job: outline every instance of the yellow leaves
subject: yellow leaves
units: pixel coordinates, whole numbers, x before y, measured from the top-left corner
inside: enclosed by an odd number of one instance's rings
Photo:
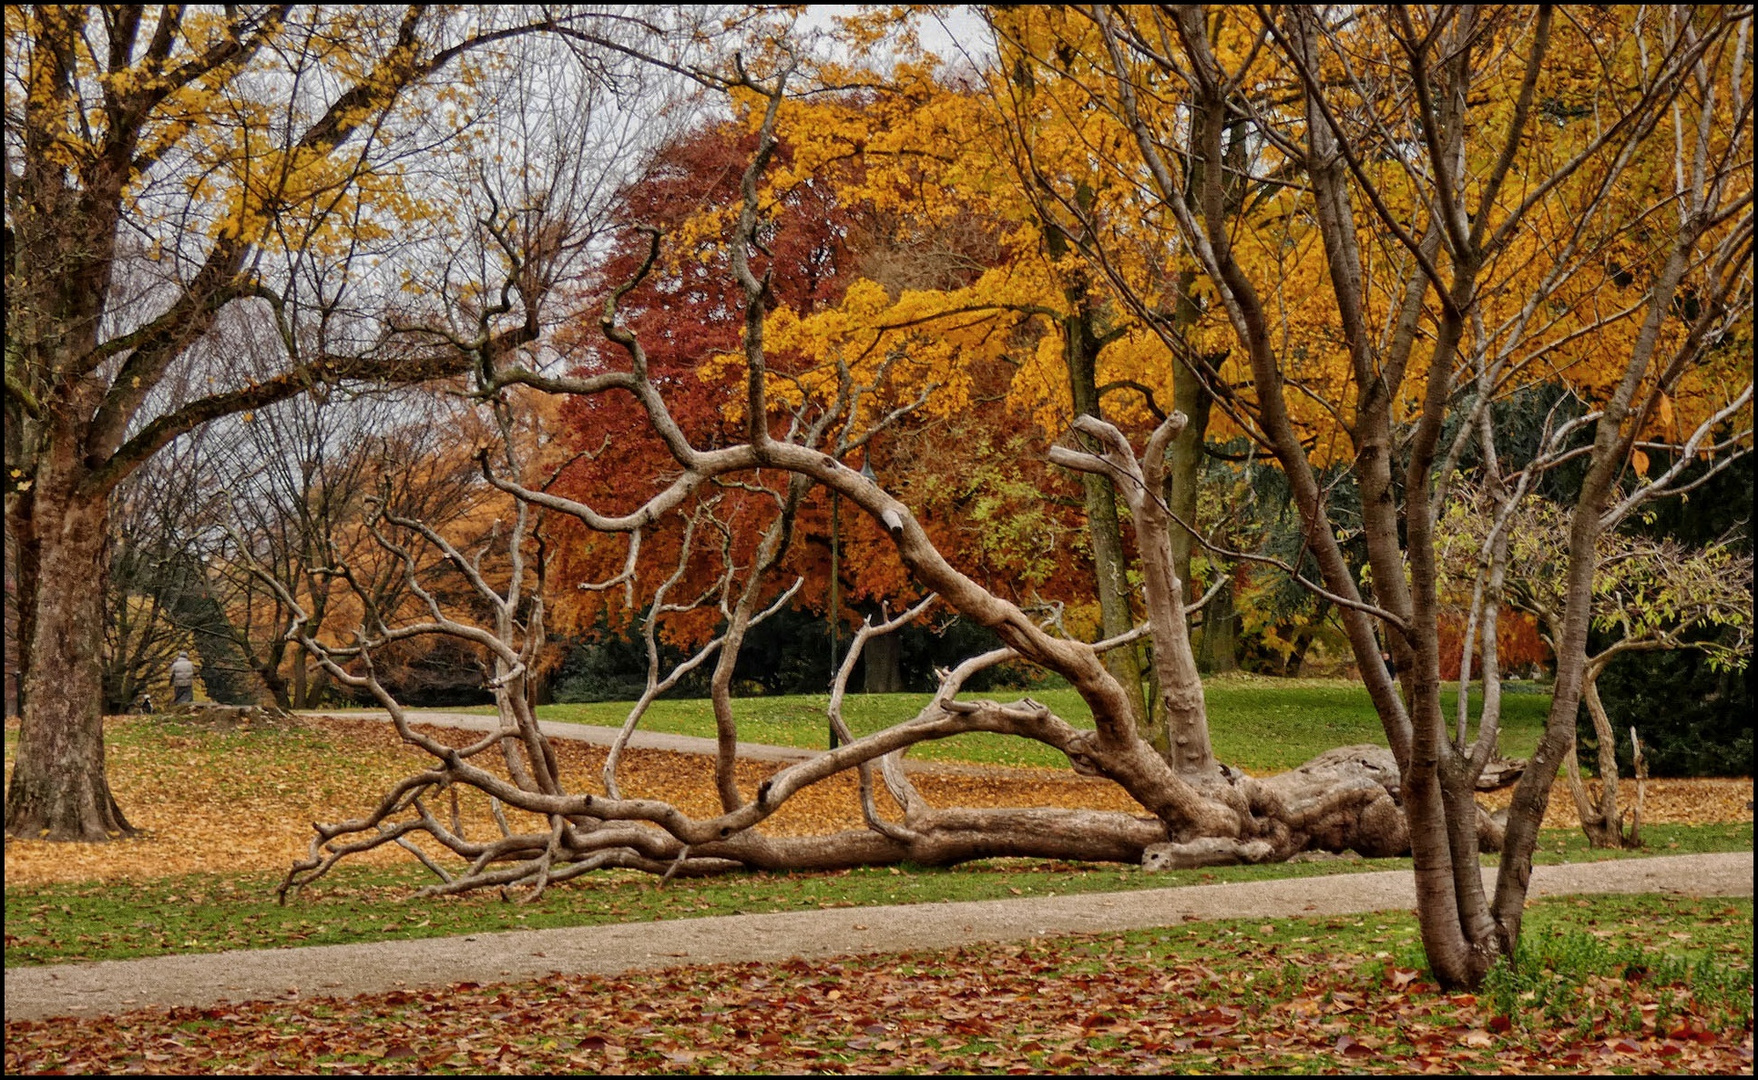
[[[1631,455],[1631,463],[1638,476],[1646,478],[1649,470],[1649,456],[1640,449],[1633,449]]]
[[[86,174],[100,158],[100,151],[120,143],[133,151],[121,201],[144,235],[162,235],[165,227],[204,230],[212,237],[274,243],[281,235],[297,244],[352,227],[339,223],[355,217],[335,201],[359,180],[367,157],[358,141],[341,153],[335,144],[354,127],[384,116],[388,122],[374,127],[374,140],[391,137],[403,126],[388,114],[414,76],[408,49],[395,45],[401,12],[361,6],[317,6],[282,18],[231,9],[191,8],[178,22],[168,57],[149,61],[146,46],[168,14],[146,11],[131,53],[109,54],[96,9],[44,9],[18,16],[8,9],[7,49],[29,73],[30,93],[49,107],[31,110],[22,139],[50,162]],[[379,191],[371,198],[364,239],[386,239],[404,210]],[[302,151],[291,148],[320,121],[335,122],[331,109],[353,91],[361,100],[335,127],[335,136]],[[266,42],[225,63],[210,61],[241,36],[260,34]],[[54,77],[48,55],[71,65],[70,93]],[[118,119],[130,126],[128,131],[109,130]],[[269,230],[273,218],[288,228]]]

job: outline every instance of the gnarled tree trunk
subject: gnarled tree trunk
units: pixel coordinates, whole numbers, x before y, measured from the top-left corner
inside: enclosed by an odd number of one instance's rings
[[[1140,557],[1147,622],[1092,644],[1058,637],[951,565],[907,507],[841,460],[847,444],[821,443],[852,410],[854,389],[845,382],[803,439],[771,435],[762,334],[766,287],[747,263],[758,236],[758,178],[774,146],[773,126],[786,76],[775,82],[753,159],[741,183],[745,201],[731,261],[745,292],[746,442],[708,451],[690,446],[649,374],[639,339],[615,321],[618,290],[608,300],[603,327],[629,357],[629,369],[584,378],[540,376],[513,368],[485,374],[485,396],[510,383],[573,394],[632,393],[681,469],[664,490],[630,513],[614,515],[492,473],[485,454],[478,459],[489,482],[520,501],[520,522],[529,504],[572,516],[595,531],[636,534],[663,514],[689,514],[684,533],[713,503],[687,505],[698,489],[761,472],[788,474],[788,496],[762,544],[723,633],[662,680],[648,622],[650,686],[606,759],[602,794],[565,792],[553,769],[534,779],[525,766],[548,758],[533,715],[512,693],[499,694],[503,727],[458,750],[411,729],[404,711],[371,674],[352,672],[302,631],[304,614],[282,586],[299,641],[342,683],[368,688],[390,710],[402,739],[433,757],[431,767],[400,782],[362,819],[318,826],[307,858],[294,865],[281,887],[282,898],[353,853],[422,833],[467,863],[457,877],[422,853],[441,880],[428,893],[524,884],[533,898],[553,882],[604,866],[633,867],[664,875],[717,873],[737,868],[816,869],[901,861],[941,864],[994,855],[1029,855],[1165,863],[1263,861],[1318,846],[1381,855],[1408,851],[1400,772],[1390,751],[1363,747],[1331,753],[1284,777],[1258,781],[1215,761],[1163,494],[1169,446],[1187,421],[1177,411],[1153,431],[1140,455],[1118,429],[1083,410],[1074,425],[1092,451],[1053,448],[1050,458],[1126,499]],[[1004,646],[945,673],[936,696],[915,717],[859,739],[849,739],[838,710],[857,653],[874,630],[863,626],[837,676],[829,715],[843,745],[776,771],[748,799],[731,783],[737,721],[723,687],[716,687],[718,813],[698,819],[670,803],[622,796],[614,775],[621,748],[653,694],[722,649],[718,668],[726,671],[788,540],[787,513],[813,483],[878,522],[918,584],[998,637]],[[1101,774],[1121,786],[1146,812],[1140,815],[1042,808],[983,810],[932,807],[910,784],[899,759],[912,745],[968,732],[991,732],[1033,739],[1063,752],[1078,771]],[[963,681],[980,668],[1014,658],[1066,677],[1093,713],[1094,730],[1076,728],[1030,698],[1009,704],[958,698]],[[852,769],[858,772],[866,830],[803,838],[769,838],[756,829],[802,789]],[[494,591],[458,552],[420,523],[386,519],[425,538],[469,577],[479,596],[499,613],[493,632],[455,623],[431,605],[424,631],[466,637],[495,652],[498,671],[516,669],[535,631],[510,617],[517,606]],[[428,794],[471,787],[548,823],[545,830],[516,834],[501,817],[501,836],[485,842],[465,838],[460,821],[442,822],[426,805]],[[1105,657],[1150,632],[1156,680],[1169,738],[1162,749],[1143,738],[1139,680],[1117,678]],[[883,817],[872,795],[875,765],[902,817]],[[362,626],[362,652],[415,631]],[[471,760],[498,747],[507,778]],[[738,568],[728,564],[717,595],[731,597]],[[406,559],[412,594],[419,560]],[[516,530],[509,561],[518,566]]]
[[[1593,848],[1638,848],[1642,846],[1640,831],[1647,773],[1646,762],[1635,728],[1630,730],[1637,789],[1636,806],[1620,808],[1620,787],[1615,733],[1597,690],[1597,677],[1601,668],[1590,664],[1583,678],[1581,699],[1588,709],[1597,737],[1597,759],[1600,788],[1597,800],[1591,796],[1581,776],[1576,744],[1570,745],[1563,763],[1583,832]],[[1627,816],[1630,822],[1627,832],[1624,825]]]

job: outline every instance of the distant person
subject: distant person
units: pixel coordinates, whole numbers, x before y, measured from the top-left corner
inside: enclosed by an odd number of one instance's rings
[[[186,652],[180,652],[170,667],[170,675],[173,694],[173,704],[188,703],[193,702],[193,685],[196,667],[190,660]]]
[[[1381,654],[1381,660],[1389,677],[1395,682],[1398,681],[1398,677],[1395,662],[1393,657],[1389,650],[1382,649]]]

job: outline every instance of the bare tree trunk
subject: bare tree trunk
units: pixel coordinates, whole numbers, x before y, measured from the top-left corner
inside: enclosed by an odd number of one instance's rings
[[[307,662],[305,651],[295,643],[288,650],[292,662],[291,677],[291,698],[294,703],[294,708],[307,709],[313,707],[308,695],[308,684]]]
[[[296,706],[290,695],[286,678],[280,674],[278,663],[266,662],[257,666],[257,673],[276,706],[281,709],[290,711],[304,706]]]
[[[1597,736],[1597,754],[1601,785],[1599,813],[1612,838],[1619,842],[1617,846],[1622,846],[1618,811],[1619,795],[1619,772],[1616,753],[1616,736],[1597,692],[1597,671],[1590,671],[1583,677],[1582,700],[1587,705]]]
[[[1237,670],[1238,616],[1233,603],[1233,586],[1231,582],[1217,593],[1202,613],[1199,665],[1205,672],[1228,672]],[[1222,568],[1221,573],[1229,573],[1229,568]]]
[[[1168,454],[1167,503],[1176,520],[1170,530],[1174,572],[1187,586],[1186,602],[1196,600],[1190,576],[1190,561],[1195,542],[1193,535],[1177,522],[1196,524],[1198,483],[1201,473],[1203,450],[1213,400],[1203,380],[1185,361],[1175,361],[1173,368],[1173,409],[1187,416],[1186,426],[1173,441]],[[1188,270],[1177,275],[1174,321],[1180,332],[1195,325],[1199,313],[1190,295],[1196,272]]]
[[[876,638],[867,645],[863,655],[866,664],[863,682],[863,691],[868,694],[879,693],[896,693],[904,690],[901,665],[901,641],[895,634]]]
[[[1109,638],[1125,633],[1134,625],[1121,526],[1116,503],[1117,493],[1109,479],[1099,474],[1083,473],[1081,477],[1101,620],[1101,637]],[[1096,358],[1102,344],[1091,328],[1092,315],[1083,292],[1069,294],[1084,309],[1064,319],[1065,354],[1075,415],[1103,419],[1096,381]],[[1105,656],[1105,665],[1129,697],[1136,725],[1143,738],[1163,754],[1170,754],[1169,735],[1150,710],[1142,685],[1140,658],[1133,646],[1113,650]]]
[[[1645,788],[1648,775],[1647,758],[1634,726],[1630,728],[1633,751],[1633,768],[1636,784],[1636,800],[1632,811],[1631,824],[1627,835],[1624,839],[1627,847],[1639,849],[1642,845],[1640,832],[1645,806]]]

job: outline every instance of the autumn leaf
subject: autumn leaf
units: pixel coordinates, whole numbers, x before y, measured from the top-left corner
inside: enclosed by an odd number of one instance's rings
[[[1670,986],[1607,979],[1591,988],[1595,996],[1562,1019],[1548,1020],[1540,1004],[1498,1036],[1489,1005],[1470,995],[1392,989],[1354,953],[1336,955],[1323,940],[1298,948],[1257,942],[1243,919],[1197,930],[1081,935],[826,959],[701,965],[607,977],[560,975],[532,981],[286,1002],[256,1002],[6,1024],[6,1072],[314,1072],[332,1067],[364,1072],[719,1072],[1068,1072],[1293,1071],[1336,1068],[1365,1073],[1596,1070],[1744,1072],[1750,1052],[1750,1013],[1742,1021]],[[1288,1004],[1339,997],[1356,1002],[1349,1017]],[[1320,935],[1324,919],[1290,920],[1291,938]],[[1673,1018],[1663,1029],[1630,1017],[1650,1017],[1664,999]],[[1700,901],[1693,915],[1703,917],[1726,901]],[[831,994],[858,985],[859,996]]]

